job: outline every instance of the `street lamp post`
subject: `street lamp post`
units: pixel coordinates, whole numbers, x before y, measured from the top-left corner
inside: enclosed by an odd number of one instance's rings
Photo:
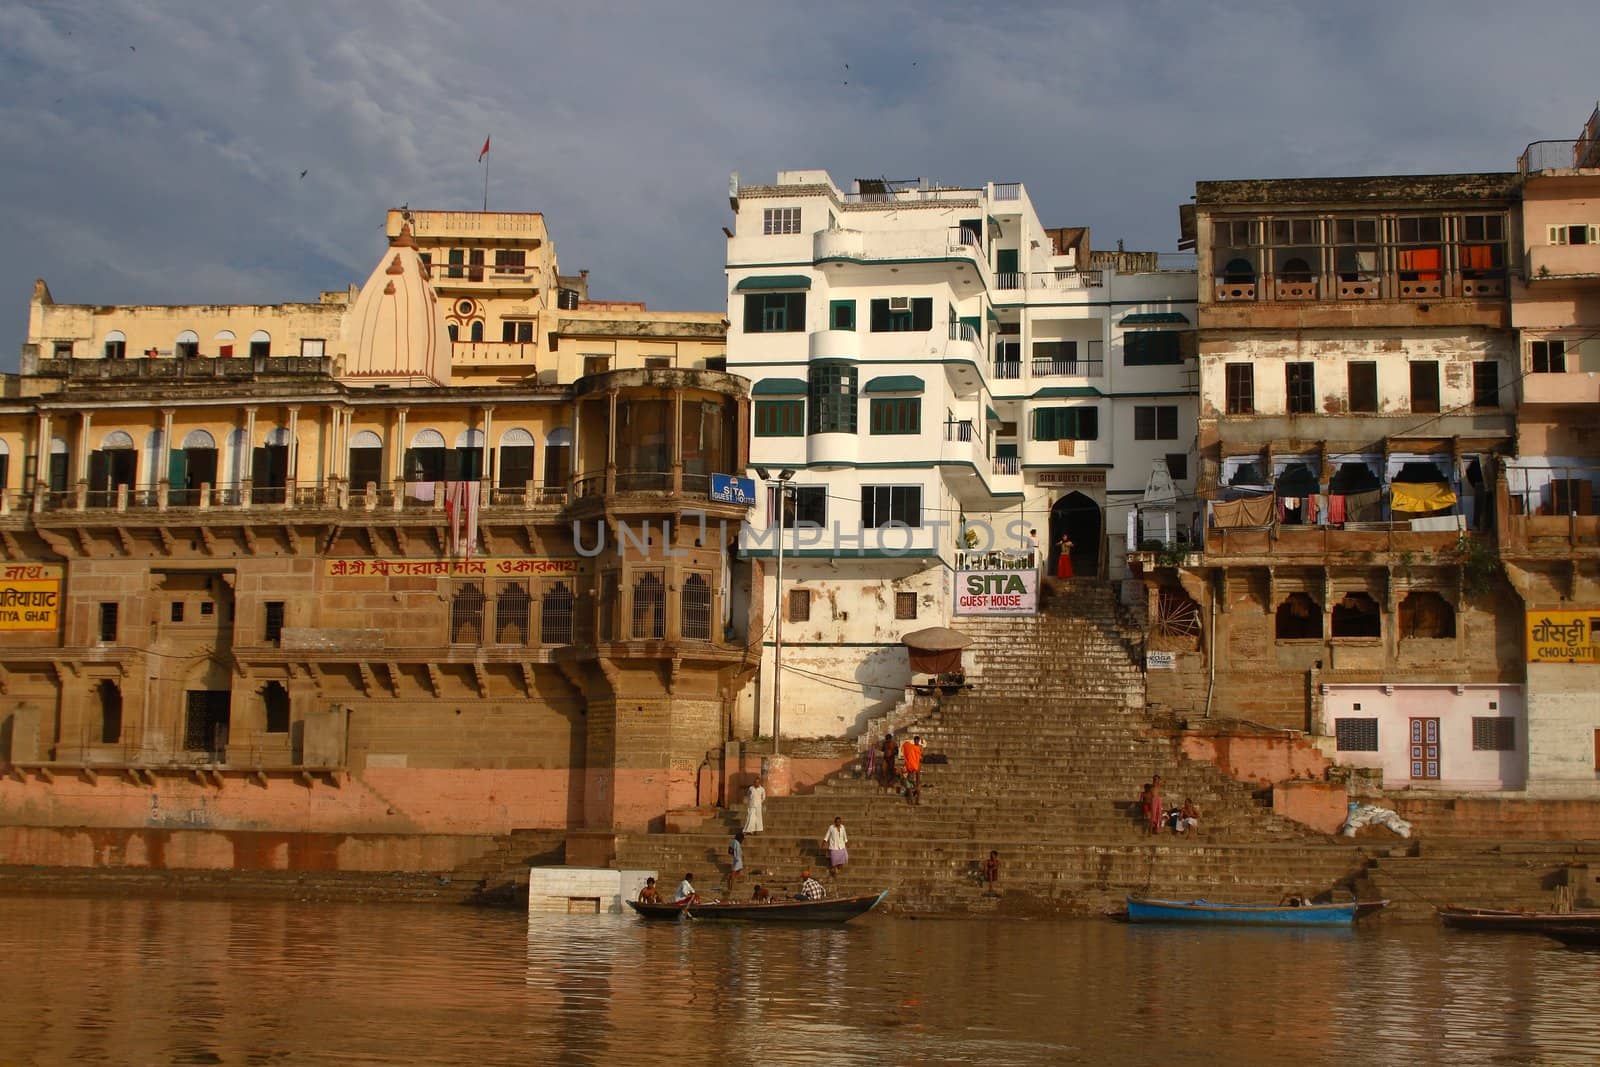
[[[775,580],[775,612],[773,703],[773,755],[779,755],[781,742],[781,707],[784,604],[783,593],[783,579],[785,532],[789,497],[794,488],[791,484],[795,471],[787,468],[780,470],[774,479],[765,467],[755,467],[756,471],[764,481],[777,481],[777,562]]]

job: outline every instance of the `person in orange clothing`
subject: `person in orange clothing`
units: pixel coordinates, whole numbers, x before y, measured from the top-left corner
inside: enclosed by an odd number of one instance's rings
[[[900,755],[904,769],[904,777],[907,789],[907,796],[911,803],[920,804],[920,769],[923,752],[922,738],[918,735],[902,744]]]

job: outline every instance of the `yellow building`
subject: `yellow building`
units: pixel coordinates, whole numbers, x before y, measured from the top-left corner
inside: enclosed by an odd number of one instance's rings
[[[390,211],[385,249],[365,283],[309,303],[250,306],[110,306],[57,303],[42,280],[35,287],[21,369],[0,395],[0,751],[11,771],[0,783],[0,824],[142,829],[172,818],[213,829],[479,835],[526,827],[606,829],[641,826],[695,800],[701,766],[720,755],[734,692],[746,676],[750,572],[732,553],[743,508],[710,500],[711,475],[740,473],[746,464],[747,383],[723,373],[725,322],[720,312],[651,312],[640,303],[589,302],[586,275],[564,279],[540,214]]]

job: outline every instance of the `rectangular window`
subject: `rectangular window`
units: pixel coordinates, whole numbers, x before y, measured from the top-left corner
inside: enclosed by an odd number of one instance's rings
[[[802,332],[805,327],[805,311],[806,293],[802,291],[792,292],[754,293],[745,295],[744,333]]]
[[[1180,331],[1166,330],[1147,330],[1124,334],[1124,365],[1129,366],[1180,365],[1183,360],[1180,340],[1182,335]]]
[[[1176,440],[1178,435],[1177,422],[1178,410],[1176,406],[1136,406],[1134,411],[1135,419],[1134,434],[1135,440]]]
[[[1414,361],[1409,364],[1411,395],[1411,410],[1416,413],[1436,413],[1440,411],[1440,397],[1439,366],[1436,361]]]
[[[116,602],[102,602],[99,606],[99,640],[103,642],[114,642],[117,638],[119,606]]]
[[[1315,412],[1315,364],[1307,362],[1299,362],[1285,364],[1286,375],[1287,409],[1290,414],[1309,414]]]
[[[1188,458],[1187,453],[1166,453],[1165,458],[1168,471],[1171,477],[1176,480],[1185,480],[1188,476],[1187,462]]]
[[[583,372],[584,376],[603,374],[609,372],[610,357],[601,355],[583,356]]]
[[[857,395],[858,371],[855,365],[836,362],[818,362],[808,368],[808,417],[807,430],[810,434],[833,433],[857,433],[858,405]]]
[[[53,358],[58,359],[71,359],[73,355],[73,342],[54,342],[53,347]]]
[[[1035,409],[1034,414],[1033,441],[1094,440],[1098,439],[1098,410],[1093,407],[1056,407]]]
[[[869,328],[871,332],[927,332],[933,328],[933,302],[931,298],[899,298],[874,299],[870,303],[870,319]]]
[[[181,601],[174,601],[170,603],[169,614],[170,621],[174,623],[180,623],[184,621],[184,603]]]
[[[827,492],[825,486],[811,486],[803,485],[790,488],[786,494],[783,521],[784,529],[793,529],[802,525],[826,526],[827,512]],[[778,497],[780,490],[776,487],[768,487],[768,515],[775,518],[778,512]]]
[[[1499,371],[1499,363],[1492,360],[1473,362],[1473,407],[1487,409],[1500,408]]]
[[[318,338],[302,338],[301,343],[301,356],[319,358],[325,355],[325,340]]]
[[[672,357],[664,356],[647,356],[644,361],[645,369],[666,369],[671,368],[673,364]]]
[[[754,402],[753,424],[755,437],[798,437],[804,435],[804,400],[758,400]]]
[[[249,356],[253,359],[263,359],[270,356],[271,346],[270,340],[260,340],[252,339],[249,343]]]
[[[1472,746],[1474,751],[1515,751],[1515,719],[1503,717],[1472,717]]]
[[[177,359],[194,359],[199,357],[199,341],[177,341],[175,345],[174,354]]]
[[[533,321],[506,320],[502,322],[502,341],[508,343],[533,343]]]
[[[855,331],[855,316],[856,304],[855,300],[831,300],[830,305],[830,329],[842,331]]]
[[[922,491],[921,486],[863,486],[861,490],[862,522],[864,528],[879,528],[893,523],[913,528],[920,528]]]
[[[1378,751],[1378,720],[1374,718],[1340,718],[1335,720],[1335,728],[1338,750],[1350,752],[1357,751]]]
[[[1583,245],[1600,243],[1600,227],[1584,224],[1549,226],[1547,233],[1549,243],[1553,245]]]
[[[285,602],[279,601],[269,601],[264,604],[263,638],[266,643],[275,645],[280,642],[284,625],[285,611]]]
[[[918,598],[916,592],[896,592],[895,597],[895,620],[913,620],[917,618]]]
[[[901,398],[873,398],[869,405],[869,432],[874,435],[914,435],[920,433],[920,419],[921,399],[917,397]]]
[[[521,274],[525,272],[526,262],[526,251],[522,249],[496,249],[495,254],[495,272],[501,274]]]
[[[200,613],[203,618],[215,616],[215,604],[211,601],[202,601],[200,605]]]
[[[1565,362],[1565,340],[1542,340],[1530,342],[1531,368],[1534,373],[1564,373],[1566,369]]]
[[[1078,342],[1074,340],[1035,341],[1032,346],[1033,374],[1073,374],[1077,372],[1078,354]]]
[[[1347,365],[1349,411],[1360,413],[1374,413],[1378,411],[1377,367],[1376,362],[1352,362]]]
[[[1254,414],[1253,365],[1246,363],[1229,362],[1225,366],[1226,412],[1230,414]]]
[[[449,249],[448,260],[450,266],[445,273],[448,278],[458,279],[463,277],[461,266],[465,261],[465,250],[458,248]]]
[[[792,589],[789,593],[787,598],[789,622],[810,622],[811,595],[809,590],[803,589]]]
[[[778,235],[799,234],[801,230],[801,209],[798,207],[764,208],[763,217],[763,235]]]

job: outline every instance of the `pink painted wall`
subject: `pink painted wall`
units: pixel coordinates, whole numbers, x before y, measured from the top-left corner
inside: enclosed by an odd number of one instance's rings
[[[1260,784],[1271,784],[1297,779],[1324,779],[1331,764],[1313,745],[1296,735],[1241,734],[1185,732],[1181,739],[1181,748],[1184,755],[1192,759],[1211,762],[1237,780]]]
[[[1315,781],[1286,781],[1273,786],[1273,810],[1275,814],[1294,820],[1323,833],[1334,834],[1343,823],[1347,814],[1349,798],[1346,786],[1342,783]]]

